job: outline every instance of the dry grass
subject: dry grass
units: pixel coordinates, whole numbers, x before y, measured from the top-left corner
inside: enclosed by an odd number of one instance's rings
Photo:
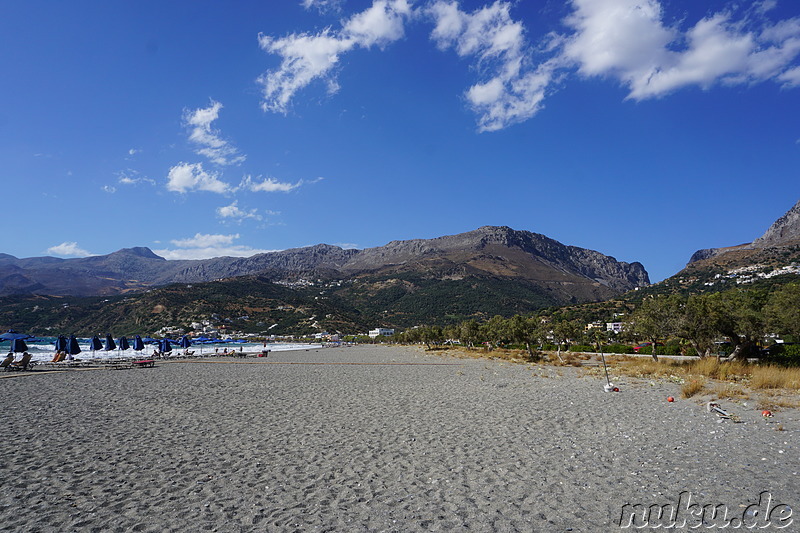
[[[757,409],[768,410],[775,412],[785,409],[790,409],[800,407],[800,403],[797,399],[778,397],[771,397],[767,398],[761,398],[756,405]]]
[[[710,393],[717,398],[739,399],[744,400],[748,400],[752,397],[747,392],[737,385],[730,383],[726,383],[718,383]]]
[[[702,377],[698,378],[693,378],[687,381],[682,385],[681,389],[682,397],[685,398],[690,398],[695,395],[702,391],[706,383],[706,379]]]
[[[755,389],[779,389],[800,390],[800,369],[794,368],[785,368],[769,365],[771,366],[759,366],[753,368],[750,386]]]

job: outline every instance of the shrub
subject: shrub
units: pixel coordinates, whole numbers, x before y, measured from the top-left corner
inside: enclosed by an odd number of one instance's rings
[[[701,391],[704,387],[706,382],[705,378],[693,378],[683,384],[681,388],[682,396],[684,398],[689,398],[695,395]]]
[[[588,345],[584,345],[577,344],[569,346],[569,350],[571,352],[595,352],[596,348],[594,346]]]
[[[629,345],[623,344],[610,344],[612,345],[603,346],[604,353],[625,354],[633,354],[634,352],[633,347]]]

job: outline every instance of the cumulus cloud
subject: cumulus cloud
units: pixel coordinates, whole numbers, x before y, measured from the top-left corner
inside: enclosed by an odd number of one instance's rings
[[[49,248],[45,252],[47,255],[69,257],[87,257],[93,255],[89,252],[79,247],[77,242],[64,242],[60,244]]]
[[[569,0],[570,13],[563,21],[566,31],[549,33],[530,43],[525,26],[510,14],[522,4],[498,0],[468,13],[457,0],[430,0],[413,10],[411,0],[375,0],[369,8],[343,21],[340,30],[327,28],[317,33],[295,33],[279,39],[259,34],[259,44],[264,51],[282,57],[280,66],[263,74],[258,81],[263,87],[262,109],[286,114],[296,93],[316,80],[327,82],[331,94],[339,89],[335,74],[342,55],[356,48],[384,47],[404,37],[406,23],[412,19],[430,22],[435,26],[430,36],[440,50],[454,50],[460,57],[471,59],[480,79],[464,92],[465,101],[477,115],[479,131],[494,131],[531,118],[543,107],[544,97],[573,72],[583,77],[603,77],[617,81],[627,88],[629,99],[642,100],[660,97],[686,87],[710,88],[716,85],[751,84],[771,80],[788,89],[800,86],[800,67],[796,63],[800,50],[800,17],[776,21],[770,19],[777,4],[776,0],[739,4],[731,2],[723,11],[711,13],[697,22],[684,19],[667,24],[663,0]],[[324,8],[329,0],[302,0],[304,8]]]
[[[574,32],[565,38],[563,57],[577,64],[579,72],[586,76],[613,76],[629,88],[629,98],[640,100],[661,96],[687,86],[710,87],[717,83],[728,84],[752,83],[772,79],[791,85],[793,62],[800,52],[800,19],[791,19],[772,23],[765,16],[774,4],[764,3],[735,19],[732,11],[716,13],[702,19],[684,31],[664,24],[662,3],[656,0],[572,0],[574,11],[564,22]]]
[[[172,167],[169,171],[167,179],[167,189],[171,191],[183,193],[194,191],[207,191],[223,194],[233,191],[230,185],[220,180],[218,173],[205,171],[200,163],[191,164],[182,162]]]
[[[191,238],[172,240],[171,243],[178,249],[167,249],[153,250],[156,254],[169,260],[206,259],[216,257],[248,257],[258,254],[272,252],[277,250],[268,250],[256,249],[248,246],[233,244],[236,240],[240,238],[240,234],[205,234],[197,233]]]
[[[222,166],[242,163],[246,158],[230,142],[223,139],[218,131],[212,128],[212,124],[219,116],[219,112],[224,106],[220,103],[212,100],[210,107],[184,111],[183,121],[189,132],[189,140],[200,147],[195,152],[205,157],[216,164]]]
[[[216,212],[218,217],[224,219],[229,219],[233,221],[240,222],[245,219],[252,219],[260,221],[264,218],[260,214],[259,216],[257,209],[243,210],[237,206],[239,202],[235,201],[228,205],[217,208]]]
[[[477,114],[480,131],[494,131],[528,119],[541,109],[547,87],[552,81],[555,62],[546,61],[537,66],[532,65],[523,24],[512,19],[510,12],[511,4],[503,2],[496,2],[470,13],[460,10],[458,2],[440,0],[431,4],[427,11],[436,24],[431,36],[440,50],[454,49],[459,56],[473,58],[484,79],[471,87],[465,93],[466,99]]]
[[[103,191],[107,193],[112,194],[116,192],[116,188],[112,186],[108,185],[104,185],[102,188]]]
[[[259,45],[266,52],[278,55],[283,59],[277,70],[267,72],[257,79],[263,87],[262,109],[285,114],[295,93],[317,79],[326,80],[329,93],[338,92],[338,84],[333,71],[342,54],[357,47],[368,48],[376,45],[382,48],[403,37],[405,20],[412,15],[412,9],[408,0],[374,0],[372,6],[345,21],[338,32],[327,28],[316,34],[294,33],[282,38],[274,38],[263,34],[259,34]],[[321,3],[312,1],[308,5],[318,5]]]

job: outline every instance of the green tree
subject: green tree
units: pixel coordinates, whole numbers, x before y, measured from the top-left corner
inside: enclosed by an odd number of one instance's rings
[[[461,323],[459,330],[459,337],[462,343],[463,343],[470,347],[474,347],[476,343],[480,342],[480,326],[476,320],[471,319]]]
[[[707,295],[691,295],[682,307],[682,312],[678,317],[677,335],[690,343],[700,357],[710,356],[715,346],[714,342],[720,335],[714,324],[712,303]]]
[[[553,324],[552,331],[555,343],[557,344],[557,356],[561,359],[560,355],[562,344],[563,344],[568,348],[569,344],[582,334],[583,330],[583,325],[581,321],[577,319],[573,320],[562,320]]]
[[[533,359],[534,355],[530,344],[535,341],[536,328],[533,321],[520,315],[515,315],[505,323],[510,338],[513,343],[525,345],[530,358]]]
[[[770,295],[768,302],[765,307],[765,317],[769,328],[771,332],[785,335],[792,335],[796,337],[800,337],[800,283],[792,283],[786,285],[779,290]]]
[[[729,338],[734,348],[730,356],[733,359],[744,359],[748,357],[757,355],[757,343],[764,335],[766,331],[766,322],[764,313],[767,297],[765,291],[752,289],[748,290],[734,289],[709,296],[711,318],[713,326],[720,334]]]
[[[653,359],[657,361],[656,347],[658,341],[674,335],[677,331],[677,321],[680,303],[679,296],[659,296],[646,297],[629,318],[625,327],[628,332],[651,343]]]

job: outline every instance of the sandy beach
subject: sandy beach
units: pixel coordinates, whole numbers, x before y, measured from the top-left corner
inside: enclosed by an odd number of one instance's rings
[[[5,407],[0,428],[0,531],[119,531],[458,531],[617,532],[626,505],[679,505],[682,492],[699,505],[726,506],[729,518],[739,517],[768,493],[775,511],[767,532],[787,523],[786,512],[797,514],[783,531],[800,531],[800,438],[800,415],[790,408],[765,421],[754,406],[731,405],[743,422],[721,421],[696,401],[679,399],[679,384],[615,377],[621,393],[604,393],[604,379],[581,369],[429,355],[416,349],[366,346],[277,353],[267,358],[159,362],[154,369],[42,371],[0,380],[0,393]]]

